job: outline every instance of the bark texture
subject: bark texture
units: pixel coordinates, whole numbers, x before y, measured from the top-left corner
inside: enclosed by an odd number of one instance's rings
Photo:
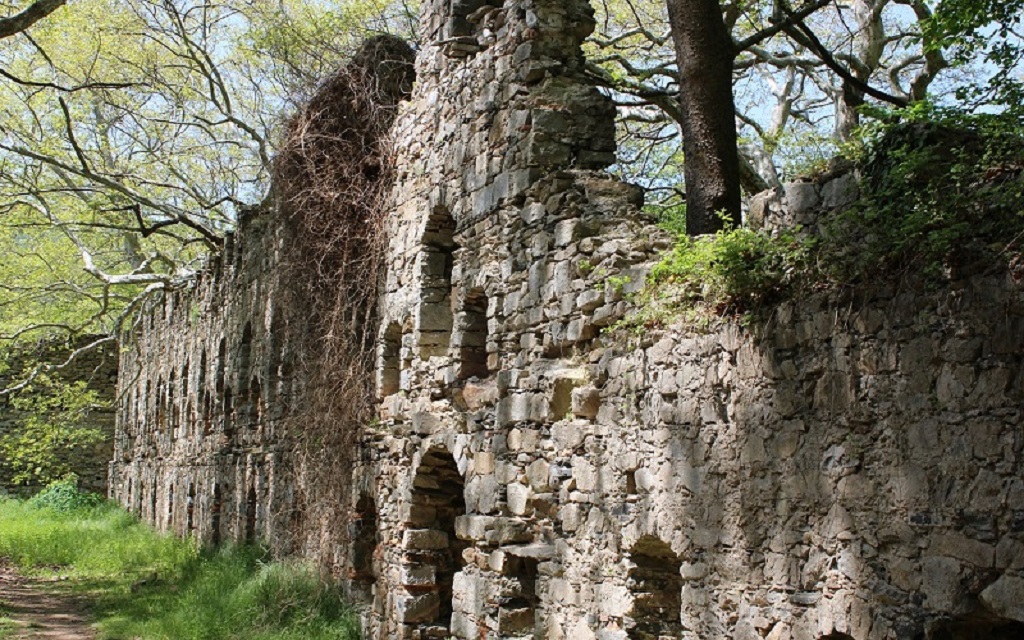
[[[0,38],[5,38],[20,33],[65,4],[67,0],[38,0],[21,12],[12,16],[0,19]]]
[[[683,113],[684,163],[687,209],[687,233],[691,235],[710,233],[722,228],[723,221],[716,212],[725,211],[728,219],[738,225],[740,221],[740,178],[732,85],[733,45],[723,19],[718,0],[667,0],[671,27],[674,39],[681,81],[680,101]]]

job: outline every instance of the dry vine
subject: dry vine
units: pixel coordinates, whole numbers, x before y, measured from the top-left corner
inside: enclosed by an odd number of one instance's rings
[[[298,504],[304,505],[293,520],[298,543],[319,554],[323,565],[339,571],[351,518],[351,480],[361,427],[372,419],[374,410],[373,367],[378,293],[386,244],[383,221],[394,173],[387,135],[396,114],[398,102],[411,91],[413,50],[402,40],[389,36],[377,36],[366,41],[348,65],[324,82],[305,108],[288,125],[286,138],[275,164],[274,194],[286,235],[284,242],[284,307],[291,316],[290,339],[297,342],[292,352],[304,354],[299,377],[305,380],[304,392],[291,408],[288,429],[297,439],[296,487]]]

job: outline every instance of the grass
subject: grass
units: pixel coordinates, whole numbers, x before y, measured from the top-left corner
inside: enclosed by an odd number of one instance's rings
[[[200,552],[193,543],[158,534],[121,509],[108,503],[61,510],[17,500],[0,500],[0,555],[9,559],[25,574],[41,576],[67,576],[54,587],[88,602],[99,627],[99,639],[250,640],[353,640],[360,637],[358,617],[344,602],[338,590],[320,577],[312,567],[296,562],[270,562],[259,548],[237,547]],[[0,639],[12,628],[0,607]]]

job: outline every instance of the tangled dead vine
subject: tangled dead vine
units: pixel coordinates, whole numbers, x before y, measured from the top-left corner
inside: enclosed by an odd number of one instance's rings
[[[290,335],[305,360],[299,364],[306,388],[291,408],[289,430],[299,440],[296,469],[297,504],[305,505],[292,516],[298,543],[319,554],[324,565],[336,571],[341,569],[338,551],[345,548],[351,507],[350,482],[360,428],[373,418],[373,373],[378,287],[381,278],[385,244],[384,224],[385,206],[394,177],[388,134],[400,100],[409,93],[413,79],[413,51],[403,40],[390,36],[377,36],[365,41],[350,63],[324,82],[306,106],[288,123],[285,140],[274,166],[274,195],[285,231],[284,258],[285,307],[292,317]]]

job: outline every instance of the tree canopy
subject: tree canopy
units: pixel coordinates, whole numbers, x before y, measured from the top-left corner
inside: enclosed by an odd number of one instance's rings
[[[0,56],[0,254],[0,340],[33,339],[48,333],[116,332],[148,292],[185,285],[234,224],[240,209],[260,204],[269,189],[269,170],[288,115],[371,33],[393,32],[408,36],[415,21],[415,6],[384,0],[228,0],[208,4],[184,0],[74,0],[55,13],[62,3],[41,0],[28,7],[8,7],[22,29],[11,33]]]

